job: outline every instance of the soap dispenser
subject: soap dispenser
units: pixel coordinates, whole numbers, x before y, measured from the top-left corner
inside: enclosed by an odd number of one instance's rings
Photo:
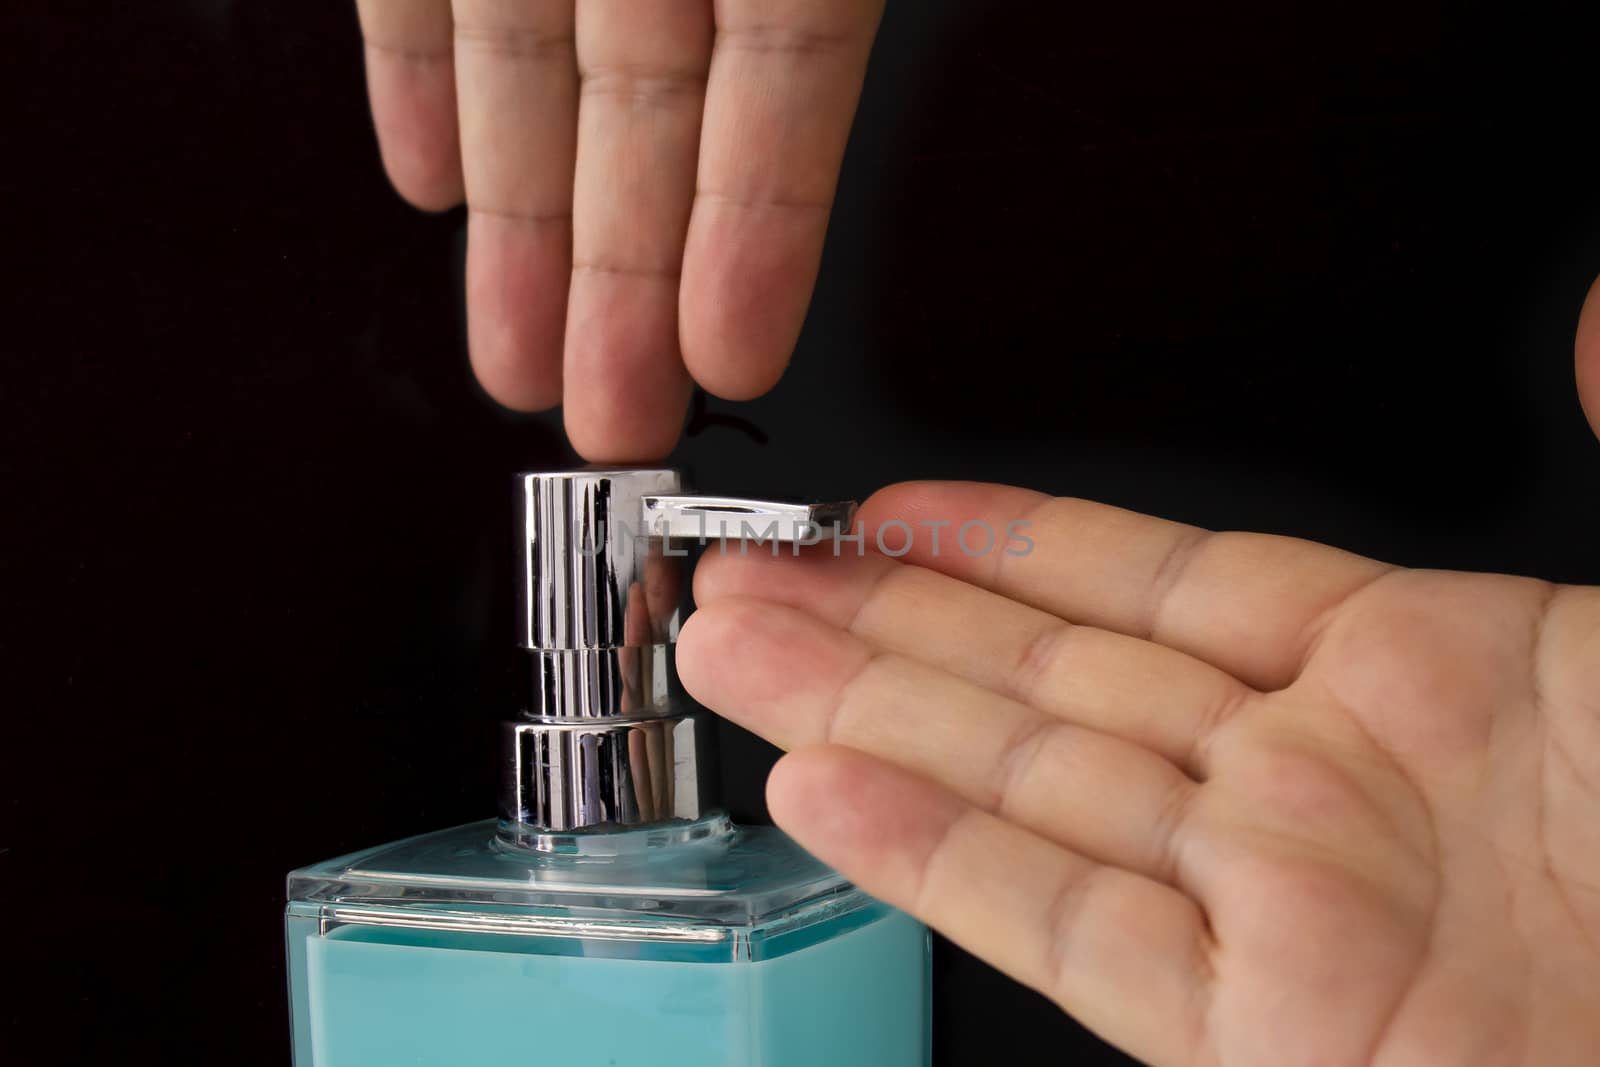
[[[815,541],[850,523],[848,505],[797,505],[686,494],[673,470],[587,470],[519,476],[515,517],[520,555],[517,626],[526,686],[517,714],[502,726],[500,817],[417,836],[301,869],[289,874],[286,936],[295,1067],[502,1067],[722,1067],[924,1067],[929,1061],[929,938],[925,926],[861,892],[772,827],[734,825],[714,802],[708,714],[684,697],[673,665],[690,541],[722,542],[722,550]]]

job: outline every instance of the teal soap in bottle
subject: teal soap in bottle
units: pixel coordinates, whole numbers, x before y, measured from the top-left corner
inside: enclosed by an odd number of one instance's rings
[[[518,626],[530,679],[524,708],[504,725],[500,817],[419,836],[297,870],[289,876],[286,936],[295,1067],[688,1067],[924,1067],[929,1061],[929,938],[923,925],[861,892],[771,827],[735,827],[711,797],[709,725],[678,687],[673,661],[688,538],[812,542],[849,517],[848,509],[686,495],[671,470],[592,470],[520,476],[516,519],[521,555]]]

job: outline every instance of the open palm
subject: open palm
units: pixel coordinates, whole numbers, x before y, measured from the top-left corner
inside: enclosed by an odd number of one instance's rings
[[[695,580],[700,609],[683,630],[679,661],[686,686],[703,702],[794,752],[775,769],[768,792],[775,819],[822,859],[1049,997],[1111,1041],[1151,1063],[1299,1064],[1592,1063],[1600,1052],[1600,590],[1501,576],[1401,570],[1296,539],[1206,532],[1094,504],[987,485],[921,483],[884,490],[863,509],[868,531],[898,519],[918,534],[904,557],[819,550],[799,559],[708,553]],[[1000,531],[1019,519],[1033,544],[969,555],[952,538],[971,519]]]

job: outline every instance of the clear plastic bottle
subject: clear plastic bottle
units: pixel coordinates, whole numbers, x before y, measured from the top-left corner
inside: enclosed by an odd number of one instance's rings
[[[709,801],[704,713],[685,704],[670,657],[677,630],[679,564],[659,543],[707,520],[778,516],[777,541],[807,537],[823,510],[726,499],[680,497],[671,471],[587,471],[522,476],[519,520],[525,545],[523,645],[531,654],[531,688],[521,717],[507,723],[501,817],[419,836],[297,870],[289,876],[286,933],[295,1067],[815,1067],[924,1067],[930,1060],[929,939],[925,926],[859,891],[772,827],[735,828]],[[628,541],[598,533],[617,520],[629,527]]]
[[[769,826],[738,829],[715,817],[669,831],[645,829],[574,839],[570,852],[539,852],[508,846],[496,838],[493,820],[417,837],[297,871],[290,876],[287,926],[295,1054],[297,1067],[554,1065],[814,1067],[923,1067],[929,1062],[928,933],[920,923],[863,895]]]

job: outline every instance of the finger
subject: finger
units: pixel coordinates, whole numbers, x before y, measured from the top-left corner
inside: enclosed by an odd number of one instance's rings
[[[713,27],[708,3],[639,4],[634,0],[582,0],[577,13],[577,52],[582,84],[574,204],[574,254],[566,345],[564,418],[572,445],[589,460],[617,462],[666,455],[677,437],[691,389],[678,344],[678,286],[691,201]]]
[[[769,390],[783,372],[799,332],[815,279],[840,166],[883,0],[717,0],[717,35],[706,104],[697,191],[684,261],[681,298],[683,354],[692,375],[709,392],[732,399],[748,399]]]
[[[706,606],[728,597],[756,597],[802,609],[882,650],[909,656],[1048,714],[1138,744],[1203,777],[1205,741],[1215,725],[1227,720],[1253,693],[1230,676],[1175,649],[1093,627],[1072,625],[1056,616],[940,573],[875,554],[835,556],[823,546],[798,558],[778,558],[759,552],[704,555],[694,575],[696,604]]]
[[[1591,288],[1581,314],[1576,343],[1576,380],[1581,403],[1592,429],[1600,435],[1600,278]]]
[[[641,821],[647,822],[671,818],[672,814],[666,804],[667,768],[662,746],[651,743],[643,731],[628,731],[627,743],[632,787]]]
[[[1073,621],[1167,645],[1211,664],[1258,689],[1278,689],[1296,678],[1326,620],[1342,603],[1393,568],[1332,548],[1292,538],[1244,533],[1216,533],[1084,500],[1051,497],[1021,489],[977,483],[919,482],[893,486],[874,495],[861,509],[869,541],[880,527],[894,551],[911,535],[904,561],[925,566]],[[939,552],[932,549],[932,523],[945,534]]]
[[[571,254],[571,208],[577,97],[572,0],[454,0],[456,65],[464,179],[469,212],[467,287],[469,346],[474,370],[485,389],[500,403],[523,411],[552,407],[561,399],[561,355]]]
[[[625,643],[630,648],[641,648],[671,640],[670,621],[675,619],[681,603],[681,560],[664,553],[659,542],[649,548],[643,563],[643,580],[630,585],[625,603],[623,624]],[[622,656],[618,666],[623,689],[618,699],[622,712],[646,711],[655,706],[660,697],[649,689],[651,672],[647,663],[634,656]]]
[[[398,192],[415,206],[428,210],[444,210],[461,201],[463,192],[457,122],[450,0],[358,0],[357,8],[365,44],[367,82],[376,133],[387,174]]]
[[[861,640],[798,611],[763,601],[727,598],[696,612],[682,630],[678,651],[679,675],[691,696],[786,750],[823,742],[850,745],[944,786],[979,808],[996,813],[1095,860],[1167,881],[1177,879],[1176,860],[1189,827],[1186,817],[1197,786],[1171,763],[1135,744],[1062,721],[909,658],[875,652]]]
[[[916,777],[852,750],[829,746],[798,751],[779,761],[768,783],[768,801],[775,821],[809,851],[877,897],[914,914],[1015,979],[1043,993],[1095,1032],[1143,1061],[1186,1062],[1201,1044],[1209,987],[1208,942],[1203,915],[1191,900],[1169,887],[1088,860],[969,805]]]

